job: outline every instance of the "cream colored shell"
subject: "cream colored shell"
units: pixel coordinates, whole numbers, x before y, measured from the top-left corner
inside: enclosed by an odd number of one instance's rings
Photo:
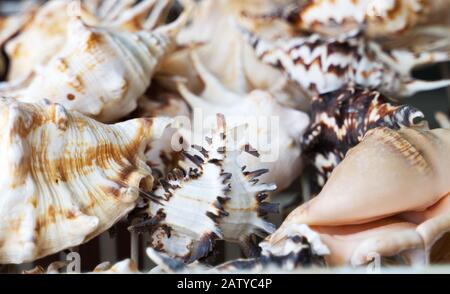
[[[187,15],[183,14],[177,21],[150,32],[144,31],[133,33],[110,28],[88,26],[80,18],[74,18],[68,23],[67,38],[63,48],[43,66],[37,66],[29,77],[20,83],[14,82],[3,84],[0,88],[0,93],[5,96],[14,97],[25,102],[33,102],[46,98],[53,102],[60,103],[69,109],[76,110],[103,122],[113,122],[127,115],[137,107],[137,101],[144,93],[150,84],[153,75],[162,58],[175,46],[174,41],[175,34],[183,24]]]
[[[421,263],[426,262],[435,243],[446,233],[450,231],[450,186],[448,180],[450,172],[450,160],[447,155],[450,148],[450,131],[442,129],[424,130],[406,128],[396,131],[385,128],[378,128],[368,132],[362,142],[348,152],[346,158],[335,170],[319,195],[296,209],[287,217],[280,229],[267,239],[266,247],[271,248],[283,239],[287,228],[293,224],[306,224],[319,233],[323,242],[330,248],[329,263],[333,265],[340,265],[348,263],[355,265],[363,264],[370,261],[374,253],[383,256],[392,256],[403,252],[407,253],[411,262],[417,262],[414,258],[421,257]]]
[[[3,98],[0,100],[1,148],[0,164],[3,172],[0,183],[3,191],[0,200],[0,263],[20,263],[30,261],[88,241],[107,229],[133,209],[141,189],[151,190],[153,181],[150,168],[145,164],[144,149],[149,142],[161,136],[162,131],[170,121],[166,119],[137,119],[113,125],[104,125],[75,112],[69,112],[60,105],[47,103],[29,104]]]

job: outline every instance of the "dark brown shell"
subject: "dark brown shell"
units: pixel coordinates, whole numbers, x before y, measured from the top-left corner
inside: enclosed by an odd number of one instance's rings
[[[312,103],[312,123],[302,139],[303,154],[310,162],[313,167],[314,176],[312,189],[314,193],[319,192],[336,166],[342,161],[348,150],[355,146],[361,141],[368,130],[380,127],[387,127],[393,129],[404,127],[418,126],[425,118],[424,114],[416,108],[406,105],[400,105],[377,91],[349,86],[339,90],[315,97]]]

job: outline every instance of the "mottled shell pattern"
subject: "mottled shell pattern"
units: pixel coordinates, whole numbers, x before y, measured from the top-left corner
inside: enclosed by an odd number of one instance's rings
[[[450,131],[445,129],[405,128],[396,131],[382,126],[367,132],[362,142],[348,152],[342,163],[335,168],[330,178],[318,196],[294,210],[275,233],[267,239],[265,246],[272,246],[286,238],[286,229],[293,224],[305,224],[320,235],[320,239],[329,247],[331,253],[326,258],[329,265],[343,265],[347,264],[360,265],[371,261],[375,254],[382,256],[392,256],[405,252],[413,263],[418,262],[427,263],[437,241],[446,233],[450,231],[450,186],[448,180],[450,169],[450,160],[447,155],[450,148]],[[433,254],[443,254],[446,250]]]
[[[88,26],[79,17],[74,17],[68,22],[67,37],[63,48],[42,67],[38,66],[30,76],[18,85],[14,82],[4,84],[0,88],[0,93],[5,96],[13,97],[25,102],[34,102],[46,97],[51,101],[59,103],[70,109],[76,110],[103,122],[113,122],[131,113],[137,106],[137,101],[145,92],[150,84],[151,79],[162,58],[174,48],[176,32],[183,26],[189,12],[189,8],[174,22],[151,31],[141,31],[132,33],[112,28]]]
[[[171,122],[167,119],[137,119],[113,125],[105,125],[88,118],[76,112],[71,113],[58,104],[42,103],[29,104],[10,99],[0,98],[2,150],[0,161],[3,173],[1,184],[3,193],[0,198],[0,263],[20,263],[30,261],[84,243],[106,230],[133,209],[141,189],[151,190],[153,181],[150,168],[145,164],[144,150],[149,142],[161,136],[166,125]]]
[[[192,92],[180,82],[177,89],[193,110],[193,121],[198,117],[203,118],[206,124],[208,118],[220,113],[224,115],[227,121],[227,125],[231,128],[246,124],[250,124],[248,131],[240,135],[248,138],[250,146],[260,151],[258,156],[246,156],[241,163],[251,169],[268,169],[267,173],[261,176],[261,181],[268,182],[273,182],[277,185],[278,191],[282,191],[289,186],[300,173],[303,165],[301,154],[300,139],[308,126],[310,121],[306,113],[284,106],[269,91],[256,90],[243,94],[234,91],[221,84],[217,77],[210,72],[203,64],[197,55],[193,53],[192,57],[195,68],[204,85],[204,89],[198,94]],[[279,150],[276,155],[272,146],[278,146]],[[195,115],[201,112],[201,117]]]
[[[223,116],[218,115],[218,126],[211,135],[206,137],[204,146],[193,145],[191,150],[182,151],[185,159],[179,162],[179,167],[169,174],[165,180],[160,180],[156,189],[149,197],[149,205],[147,211],[148,219],[141,223],[133,226],[133,230],[144,231],[149,230],[152,237],[151,247],[188,263],[192,262],[208,255],[213,248],[215,240],[222,239],[227,241],[239,243],[249,255],[255,254],[254,236],[264,237],[274,231],[274,226],[263,219],[267,214],[277,212],[277,205],[269,203],[265,201],[275,186],[259,182],[259,177],[268,170],[248,170],[245,166],[239,165],[237,157],[244,151],[227,150],[227,128]]]
[[[281,69],[295,82],[312,96],[325,93],[339,89],[348,83],[352,83],[364,87],[374,88],[385,94],[396,97],[409,96],[418,92],[440,88],[450,85],[450,80],[430,81],[417,80],[412,77],[411,72],[415,67],[449,60],[449,52],[415,52],[401,49],[385,50],[378,43],[366,39],[360,31],[354,31],[337,37],[325,38],[317,34],[306,37],[297,37],[272,41],[264,40],[247,30],[242,29],[244,35],[255,50],[259,58],[266,63]]]
[[[366,34],[371,37],[378,37],[403,33],[408,30],[413,28],[417,25],[425,23],[436,23],[436,18],[443,20],[442,18],[450,3],[448,0],[334,0],[309,0],[305,1],[297,1],[293,4],[281,7],[269,14],[257,16],[255,15],[248,15],[253,18],[268,19],[280,18],[285,20],[298,30],[320,33],[326,35],[337,35],[343,32],[359,28],[364,26]]]
[[[304,134],[302,142],[303,156],[309,160],[313,167],[314,171],[312,188],[314,193],[319,192],[335,168],[343,159],[348,151],[359,143],[370,129],[381,127],[388,127],[392,129],[398,129],[402,127],[410,127],[425,123],[423,113],[417,109],[408,105],[400,105],[377,91],[348,86],[339,90],[313,98],[311,110],[312,122],[309,128]]]

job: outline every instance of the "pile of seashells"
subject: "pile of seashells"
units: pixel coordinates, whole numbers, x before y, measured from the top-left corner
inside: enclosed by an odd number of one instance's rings
[[[443,128],[430,129],[422,111],[406,104],[414,93],[448,87],[450,80],[425,81],[412,77],[414,68],[450,61],[450,0],[134,0],[28,1],[1,3],[0,34],[1,57],[0,110],[0,170],[0,266],[27,263],[83,244],[112,228],[118,222],[126,222],[130,234],[147,235],[146,254],[156,265],[149,273],[194,272],[291,272],[312,269],[365,266],[378,258],[383,265],[429,265],[450,260],[450,198],[450,122],[443,113],[437,116]],[[91,271],[103,273],[136,273],[144,271],[133,257],[117,263],[104,262]],[[214,259],[224,249],[216,244],[220,241],[239,245],[243,258],[219,263]],[[63,272],[64,261],[26,271],[30,273]],[[270,222],[272,215],[280,213],[281,224]]]

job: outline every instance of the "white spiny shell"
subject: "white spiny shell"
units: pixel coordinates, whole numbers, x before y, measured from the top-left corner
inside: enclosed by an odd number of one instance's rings
[[[30,22],[22,29],[21,33],[7,44],[6,51],[10,60],[10,69],[8,75],[8,80],[14,80],[26,77],[39,65],[45,65],[56,54],[63,48],[69,37],[67,32],[71,17],[78,14],[87,25],[94,25],[116,29],[131,32],[136,32],[143,29],[152,29],[152,27],[142,26],[137,25],[143,21],[142,19],[153,7],[156,1],[152,0],[147,0],[143,1],[138,5],[129,1],[120,1],[122,2],[104,0],[94,5],[93,1],[84,1],[80,4],[75,1],[67,0],[51,0],[46,3],[36,11]],[[162,13],[159,9],[155,8],[155,13]],[[167,4],[168,1],[162,1]]]
[[[450,60],[449,52],[416,52],[405,50],[396,50],[386,51],[378,43],[368,40],[356,30],[352,32],[335,38],[324,38],[316,34],[306,37],[279,39],[273,42],[266,41],[247,31],[243,32],[254,48],[258,57],[266,63],[280,68],[287,73],[290,78],[306,91],[313,95],[325,93],[336,90],[350,82],[365,87],[375,88],[384,93],[395,97],[402,96],[409,96],[421,91],[436,89],[450,85],[450,80],[432,81],[415,80],[411,74],[412,69],[418,66]]]
[[[76,112],[70,113],[58,104],[27,104],[4,98],[0,100],[1,122],[1,150],[0,163],[3,172],[0,183],[3,192],[0,201],[0,263],[20,263],[33,260],[83,243],[103,232],[134,208],[140,189],[151,190],[153,181],[150,168],[145,164],[144,149],[153,139],[160,137],[166,125],[171,122],[167,119],[137,119],[113,125],[103,125]]]
[[[243,151],[239,150],[235,151],[227,149],[227,130],[223,117],[219,115],[219,122],[211,138],[207,136],[203,145],[193,145],[191,150],[183,152],[186,159],[179,162],[180,169],[176,169],[164,180],[160,180],[160,187],[151,195],[148,212],[150,219],[134,227],[140,230],[149,227],[152,237],[151,247],[189,263],[206,256],[213,249],[214,241],[218,239],[239,243],[248,254],[255,254],[252,236],[266,236],[274,230],[273,226],[262,218],[267,214],[277,210],[277,206],[263,201],[268,197],[268,193],[275,189],[274,185],[259,183],[258,177],[268,171],[265,170],[247,171],[245,167],[239,164],[237,158]]]
[[[337,35],[349,30],[365,26],[366,34],[372,37],[376,37],[402,33],[420,24],[431,22],[437,22],[436,18],[440,19],[448,17],[448,8],[450,4],[449,0],[335,0],[312,0],[304,3],[284,8],[279,16],[285,18],[298,29],[330,35]]]
[[[137,101],[144,93],[150,84],[154,72],[160,61],[173,48],[175,35],[187,16],[183,14],[176,22],[159,28],[152,32],[142,31],[133,33],[107,28],[86,26],[80,19],[72,19],[69,23],[67,40],[63,48],[43,67],[37,67],[29,78],[18,85],[14,83],[6,83],[0,88],[0,93],[5,96],[11,96],[25,102],[33,102],[45,98],[61,104],[70,109],[76,110],[104,122],[110,122],[122,118],[134,110],[137,106]]]
[[[302,169],[301,150],[299,141],[309,124],[309,118],[307,114],[284,106],[277,102],[274,96],[267,92],[256,90],[248,94],[235,93],[222,85],[218,79],[209,72],[195,56],[194,63],[205,86],[204,90],[198,96],[189,91],[183,84],[179,84],[180,93],[194,110],[194,120],[203,118],[206,124],[209,118],[214,117],[218,113],[222,113],[225,117],[230,128],[245,124],[250,124],[248,130],[241,134],[243,138],[237,138],[238,141],[248,137],[248,144],[259,151],[259,156],[241,155],[241,166],[246,166],[249,170],[268,169],[268,173],[261,175],[260,180],[264,182],[274,182],[280,191],[288,187],[298,176]],[[196,115],[196,111],[201,111],[202,117]]]
[[[227,189],[226,179],[220,167],[214,163],[215,158],[205,158],[204,164],[197,166],[188,163],[185,167],[186,174],[181,170],[176,169],[167,176],[167,180],[160,180],[161,184],[153,194],[156,200],[150,201],[148,211],[149,219],[139,226],[149,226],[151,238],[150,246],[159,251],[165,252],[171,256],[179,258],[186,262],[192,262],[206,256],[213,248],[214,240],[223,238],[217,223],[218,219],[225,215],[222,204],[226,198],[225,194]]]
[[[327,261],[332,265],[352,264],[357,265],[369,262],[375,253],[384,256],[392,256],[402,252],[420,254],[424,256],[428,255],[437,241],[446,233],[450,231],[450,187],[448,179],[450,171],[450,160],[447,155],[450,148],[450,131],[442,129],[424,130],[405,128],[396,131],[385,128],[378,128],[368,132],[362,142],[348,152],[346,157],[334,171],[319,195],[315,198],[294,210],[287,218],[279,230],[267,239],[267,246],[272,247],[285,238],[287,228],[294,224],[306,224],[319,234],[322,241],[329,247],[330,251]]]

